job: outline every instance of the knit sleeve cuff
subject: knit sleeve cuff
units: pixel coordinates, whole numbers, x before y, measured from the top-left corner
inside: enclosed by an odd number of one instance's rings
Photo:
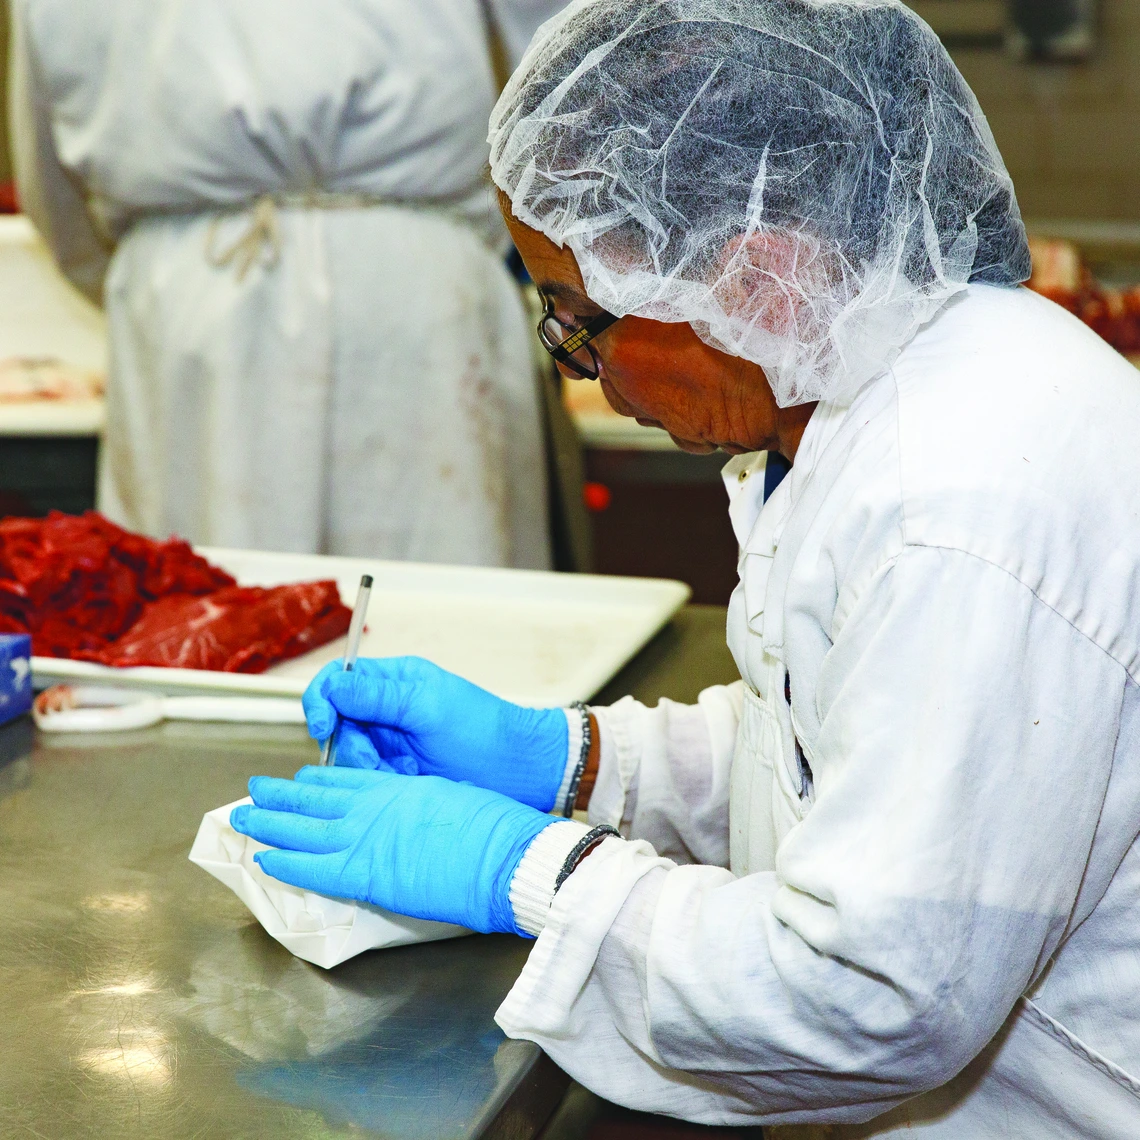
[[[544,828],[529,845],[513,875],[509,890],[509,898],[514,914],[516,925],[519,929],[535,937],[543,930],[555,893],[557,879],[567,859],[574,848],[591,829],[586,824],[566,819]]]
[[[567,719],[568,733],[567,758],[563,776],[551,810],[556,813],[561,813],[564,809],[573,779],[580,759],[583,740],[582,716],[576,707],[563,709]]]

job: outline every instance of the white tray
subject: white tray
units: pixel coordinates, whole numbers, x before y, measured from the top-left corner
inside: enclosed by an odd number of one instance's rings
[[[421,655],[512,701],[535,706],[555,706],[592,697],[671,617],[689,597],[689,587],[678,581],[390,562],[336,557],[200,548],[200,553],[235,576],[242,585],[271,585],[334,577],[346,604],[352,605],[362,573],[371,574],[375,581],[360,656]],[[257,675],[149,667],[114,669],[86,662],[34,656],[31,666],[37,686],[68,680],[107,680],[175,694],[186,690],[298,697],[323,665],[343,654],[344,638]]]

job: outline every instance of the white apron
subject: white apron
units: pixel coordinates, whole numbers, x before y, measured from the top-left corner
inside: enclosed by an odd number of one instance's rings
[[[106,303],[111,344],[107,431],[99,481],[99,504],[131,528],[218,545],[478,564],[546,567],[549,562],[541,422],[529,324],[517,289],[501,262],[505,235],[485,176],[487,119],[494,96],[484,11],[478,0],[297,0],[284,10],[267,0],[19,0],[13,5],[12,108],[15,165],[21,201],[72,281]],[[503,3],[511,51],[549,5]]]
[[[445,214],[396,206],[273,206],[276,239],[254,233],[253,211],[154,218],[135,223],[116,249],[105,287],[112,369],[98,493],[101,509],[133,529],[159,535],[175,532],[210,545],[466,564],[544,568],[549,564],[542,432],[528,327],[518,290],[499,258],[468,225]],[[254,261],[246,272],[219,257],[244,241]]]
[[[955,1079],[862,1125],[766,1126],[765,1135],[775,1140],[899,1140],[919,1136],[935,1140],[991,1140],[995,1138],[1119,1140],[1140,1136],[1140,1081],[1089,1047],[1023,995],[997,1036]],[[731,870],[738,876],[775,869],[776,848],[792,827],[811,810],[810,754],[805,753],[786,694],[786,669],[779,657],[763,645],[769,576],[791,486],[788,478],[777,488],[762,518],[758,499],[742,492],[739,483],[763,481],[763,457],[749,456],[731,462],[725,470],[736,533],[746,535],[740,559],[740,583],[729,610],[729,636],[744,683],[744,697],[731,774],[729,813]]]

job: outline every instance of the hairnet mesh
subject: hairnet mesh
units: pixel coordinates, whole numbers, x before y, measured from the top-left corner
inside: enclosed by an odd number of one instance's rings
[[[573,250],[591,299],[615,314],[689,323],[707,344],[762,365],[780,405],[846,397],[883,369],[923,322],[970,280],[1014,285],[1029,275],[1029,253],[1012,185],[978,103],[931,29],[897,0],[578,0],[540,29],[491,118],[492,176],[520,221]]]

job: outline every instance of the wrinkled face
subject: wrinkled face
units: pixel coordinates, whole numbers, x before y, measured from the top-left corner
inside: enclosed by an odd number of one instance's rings
[[[732,455],[771,448],[792,457],[802,426],[791,445],[780,427],[806,421],[812,406],[779,410],[762,370],[756,364],[722,353],[701,341],[688,324],[660,322],[626,315],[592,342],[601,363],[600,383],[609,404],[620,414],[634,418],[641,424],[664,428],[684,450],[703,454],[720,448]],[[537,287],[553,304],[555,317],[568,329],[579,328],[601,311],[587,296],[574,254],[516,220],[500,195],[506,221],[516,245]]]

